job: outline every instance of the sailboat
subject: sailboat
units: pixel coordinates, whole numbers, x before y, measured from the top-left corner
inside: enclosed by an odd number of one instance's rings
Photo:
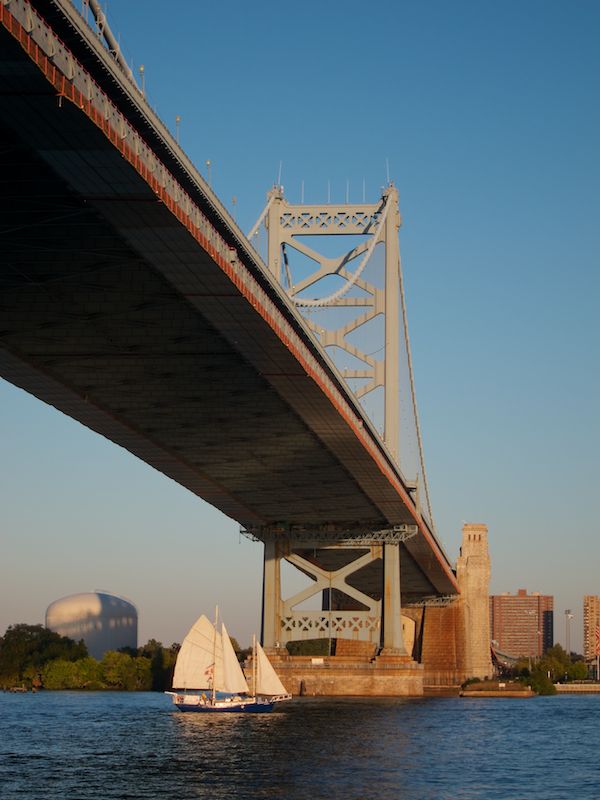
[[[230,712],[263,713],[272,711],[275,703],[291,699],[259,643],[254,640],[252,668],[252,692],[249,687],[234,650],[224,624],[218,632],[218,613],[214,625],[203,614],[194,624],[185,638],[177,658],[173,679],[173,691],[167,693],[179,710],[195,712]]]

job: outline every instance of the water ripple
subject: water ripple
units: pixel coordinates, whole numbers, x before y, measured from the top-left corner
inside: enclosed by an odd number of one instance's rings
[[[172,710],[169,699],[157,694],[63,692],[32,695],[0,694],[0,797],[4,800],[164,800],[227,799],[336,800],[541,800],[599,800],[600,772],[596,741],[600,696],[535,698],[530,700],[441,698],[406,700],[298,699],[269,715],[216,715],[184,714]]]

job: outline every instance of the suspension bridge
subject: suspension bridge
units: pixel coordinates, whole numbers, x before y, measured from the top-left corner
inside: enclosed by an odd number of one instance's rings
[[[98,4],[89,0],[96,22],[90,26],[70,0],[0,0],[0,160],[2,265],[0,269],[0,375],[126,449],[239,522],[244,533],[264,544],[263,644],[272,651],[291,640],[326,637],[372,644],[378,655],[414,665],[412,642],[407,648],[405,607],[441,604],[459,593],[457,577],[435,534],[422,455],[400,265],[398,193],[391,183],[374,203],[311,206],[288,203],[279,185],[269,193],[266,207],[248,236],[242,231],[147,102],[123,59]],[[310,588],[290,598],[281,597],[281,563],[285,558],[313,580]],[[405,473],[399,408],[408,408],[418,453],[410,474]],[[351,247],[340,256],[316,252],[308,236],[350,237]],[[362,327],[379,320],[383,344],[369,353],[357,339]],[[364,406],[367,396],[378,396],[382,418],[371,419]],[[311,596],[322,597],[321,608],[309,611],[298,609]],[[256,240],[267,237],[264,258]],[[401,398],[401,362],[407,391]]]

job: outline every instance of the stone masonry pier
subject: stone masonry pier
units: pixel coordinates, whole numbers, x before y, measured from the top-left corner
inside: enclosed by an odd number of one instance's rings
[[[287,690],[297,696],[417,696],[423,695],[423,666],[406,656],[378,656],[371,659],[364,656],[328,656],[322,657],[292,656],[285,654],[268,656]]]

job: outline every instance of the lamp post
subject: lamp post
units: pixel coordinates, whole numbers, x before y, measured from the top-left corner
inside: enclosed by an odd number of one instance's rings
[[[566,609],[564,613],[565,613],[565,639],[566,651],[570,659],[571,654],[570,635],[570,622],[574,615],[572,614],[570,609]]]

